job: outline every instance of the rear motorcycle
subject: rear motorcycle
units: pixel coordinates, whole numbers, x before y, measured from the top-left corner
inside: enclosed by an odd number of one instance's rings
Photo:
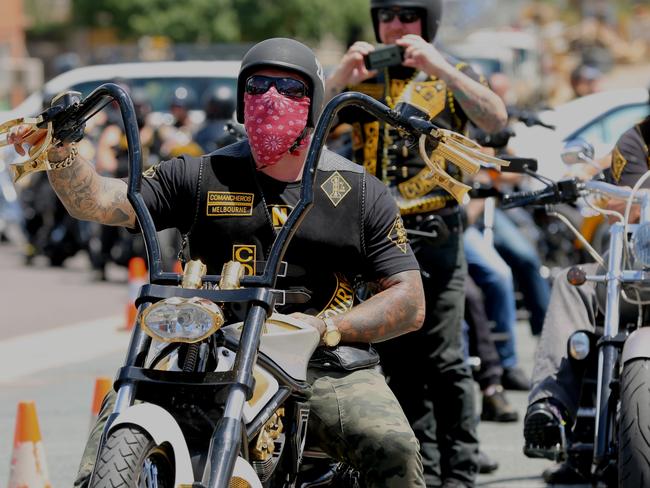
[[[575,331],[570,337],[567,345],[568,357],[577,373],[582,375],[579,407],[574,424],[563,427],[562,441],[551,449],[530,450],[529,455],[559,461],[569,459],[586,479],[609,486],[644,487],[650,479],[650,391],[650,335],[647,294],[650,288],[650,192],[636,190],[650,175],[649,171],[633,190],[626,189],[600,181],[580,182],[574,179],[553,183],[539,191],[507,195],[502,201],[505,208],[526,205],[545,206],[547,213],[558,218],[570,227],[603,271],[590,276],[580,267],[571,268],[567,275],[569,282],[577,287],[590,280],[602,288],[603,321],[595,326],[597,331],[602,326],[602,336],[586,330]],[[571,203],[581,198],[589,199],[595,196],[624,199],[641,207],[641,219],[637,225],[627,222],[629,211],[609,228],[609,254],[606,261],[553,205]]]
[[[282,260],[290,240],[313,203],[315,169],[326,136],[339,109],[354,104],[408,134],[414,144],[452,151],[453,160],[477,172],[481,163],[471,159],[474,149],[463,146],[462,140],[422,119],[392,110],[369,97],[351,92],[337,96],[325,107],[314,133],[303,172],[300,199],[277,235],[261,276],[244,276],[240,263],[226,262],[220,275],[208,275],[200,262],[188,262],[182,274],[163,272],[160,247],[152,220],[140,192],[142,164],[135,114],[129,96],[117,85],[105,83],[83,100],[71,92],[55,100],[54,107],[29,122],[41,127],[49,127],[51,135],[42,148],[35,149],[30,160],[13,166],[14,181],[29,172],[50,168],[44,155],[51,140],[72,141],[81,138],[84,121],[112,99],[118,102],[125,126],[129,157],[128,198],[135,211],[145,243],[150,283],[142,287],[135,303],[139,310],[124,365],[117,373],[114,388],[117,393],[115,405],[105,425],[89,487],[169,487],[177,488],[357,486],[354,471],[305,446],[310,390],[306,377],[308,362],[319,341],[318,331],[290,317],[274,314],[274,306],[307,301],[310,297],[301,291],[276,289],[276,282],[285,264]],[[433,163],[430,169],[439,184],[456,191],[462,197],[467,190]],[[18,120],[0,126],[1,133],[26,120]]]

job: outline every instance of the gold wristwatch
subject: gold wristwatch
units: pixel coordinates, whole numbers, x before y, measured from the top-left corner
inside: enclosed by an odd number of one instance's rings
[[[325,318],[323,320],[326,326],[326,330],[322,337],[323,343],[328,347],[334,347],[338,345],[341,339],[341,334],[337,326],[333,322],[332,318]]]

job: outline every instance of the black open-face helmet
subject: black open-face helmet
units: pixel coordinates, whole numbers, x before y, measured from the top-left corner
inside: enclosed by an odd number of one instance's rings
[[[244,92],[247,79],[256,71],[267,68],[274,68],[296,72],[305,78],[309,85],[309,95],[311,100],[307,123],[307,127],[314,127],[322,110],[324,95],[323,69],[312,50],[300,42],[286,38],[273,38],[261,42],[252,47],[245,55],[241,64],[237,85],[237,119],[240,123],[244,123]]]
[[[371,13],[375,35],[378,42],[382,42],[379,36],[379,31],[378,10],[385,8],[389,9],[394,7],[407,8],[415,8],[425,12],[422,16],[422,38],[429,42],[433,41],[437,33],[442,13],[442,0],[370,0]]]

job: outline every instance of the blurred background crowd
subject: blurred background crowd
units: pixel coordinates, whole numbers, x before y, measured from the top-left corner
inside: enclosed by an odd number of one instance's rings
[[[266,2],[258,0],[189,0],[185,2],[166,0],[4,0],[0,34],[0,108],[10,109],[48,80],[65,71],[87,65],[133,61],[239,59],[253,42],[278,35],[295,37],[315,48],[326,67],[337,64],[346,47],[357,39],[372,39],[366,16],[367,1],[288,0],[281,2]],[[618,76],[619,67],[638,64],[650,60],[650,5],[645,0],[481,0],[447,0],[445,7],[445,20],[438,40],[443,48],[461,57],[471,59],[488,74],[499,71],[513,78],[511,101],[529,106],[558,105],[574,96],[571,86],[572,72],[583,64],[596,69],[583,71],[581,76],[591,81],[600,76]],[[594,88],[580,87],[581,92]]]
[[[0,122],[39,113],[62,90],[76,90],[86,95],[101,83],[111,81],[122,85],[130,94],[137,112],[145,165],[184,154],[201,155],[240,138],[242,128],[231,119],[235,108],[235,88],[240,59],[253,43],[273,36],[294,37],[313,47],[328,74],[355,40],[373,40],[367,0],[286,0],[275,2],[251,0],[2,0],[3,13],[0,17]],[[568,171],[560,159],[561,148],[571,139],[582,138],[595,148],[595,158],[607,154],[621,134],[650,112],[650,0],[445,0],[443,24],[437,41],[440,49],[471,64],[506,103],[512,124],[503,141],[482,141],[499,151],[539,159],[539,173],[557,180]],[[21,242],[26,264],[43,255],[56,267],[79,251],[87,252],[96,279],[105,281],[108,262],[126,266],[130,258],[143,253],[142,243],[122,229],[72,220],[54,195],[44,173],[34,174],[13,187],[5,163],[0,157],[0,238]],[[584,261],[586,254],[562,226],[544,216],[525,211],[496,216],[510,223],[503,241],[523,245],[498,250],[508,263],[503,265],[505,276],[517,285],[519,312],[531,320],[531,334],[538,335],[548,301],[548,283],[527,291],[522,284],[535,282],[527,277],[543,267],[542,278],[550,282],[554,269]],[[116,110],[111,107],[90,120],[79,151],[104,175],[126,176],[127,152],[122,123]],[[586,238],[599,250],[607,233],[602,219],[577,209],[567,209]],[[516,357],[505,358],[505,348],[513,343],[514,313],[497,324],[494,333],[504,367],[516,370]],[[515,421],[518,416],[507,404],[493,405],[484,420]],[[180,236],[170,233],[162,238],[168,269],[173,265]],[[333,133],[330,148],[346,154],[346,129]],[[482,207],[467,207],[469,223],[483,230]],[[528,390],[528,379],[516,374],[506,389]],[[490,184],[508,187],[523,182],[495,181]],[[496,275],[496,283],[508,282]]]

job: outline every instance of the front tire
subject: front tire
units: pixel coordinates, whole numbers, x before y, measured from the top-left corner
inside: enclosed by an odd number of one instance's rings
[[[95,470],[90,488],[174,488],[174,465],[173,460],[168,451],[155,443],[148,434],[138,427],[127,425],[123,425],[111,432],[102,448]]]
[[[621,401],[620,408],[618,478],[620,487],[635,487],[648,486],[650,482],[650,359],[637,359],[624,365],[621,381]]]

